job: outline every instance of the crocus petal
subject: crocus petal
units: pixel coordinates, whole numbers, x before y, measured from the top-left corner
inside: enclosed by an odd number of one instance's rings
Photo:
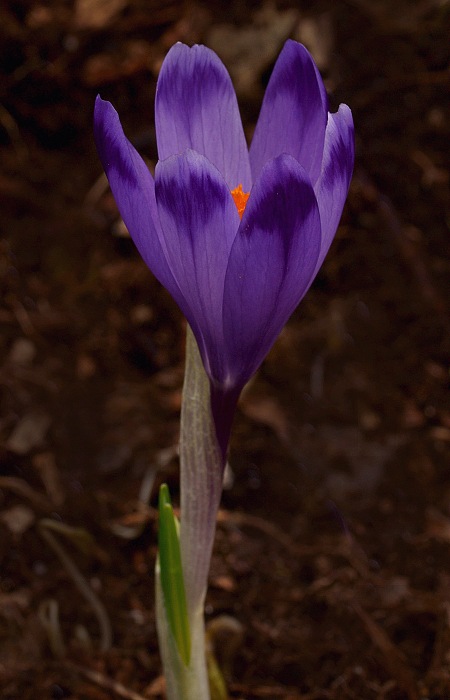
[[[248,153],[234,88],[226,68],[214,52],[203,46],[196,45],[192,48],[177,42],[168,53],[163,63],[158,80],[155,105],[155,116],[158,150],[160,161],[190,148],[205,156],[220,171],[231,190],[242,184],[245,192],[250,190],[251,178]]]
[[[222,304],[226,264],[232,244],[240,223],[238,213],[225,180],[213,165],[203,156],[189,149],[184,154],[173,156],[157,164],[155,176],[155,188],[158,211],[165,239],[167,260],[187,303],[181,307],[196,337],[206,370],[211,375],[215,368],[223,366],[224,347],[222,325]]]
[[[307,174],[292,156],[282,155],[267,163],[253,188],[238,232],[232,247],[225,280],[223,311],[225,339],[230,375],[218,378],[223,387],[242,386],[256,370],[270,349],[284,325],[310,285],[320,249],[320,217],[314,192]]]
[[[264,98],[260,114],[250,148],[250,160],[254,182],[266,162],[282,153],[291,154],[303,166],[314,184],[320,172],[327,119],[327,98],[320,74],[311,56],[304,46],[289,39],[285,44],[275,65]]]
[[[354,128],[351,112],[347,105],[341,105],[337,113],[329,114],[326,132],[322,167],[320,176],[315,188],[321,218],[322,238],[321,249],[315,272],[319,269],[328,251],[336,231],[347,195],[353,170],[354,160]]]
[[[117,112],[110,103],[97,97],[95,105],[94,120],[94,136],[99,156],[109,181],[111,189],[122,217],[142,257],[153,273],[181,305],[180,291],[167,263],[160,238],[161,234],[156,207],[154,180],[142,158],[124,135]]]

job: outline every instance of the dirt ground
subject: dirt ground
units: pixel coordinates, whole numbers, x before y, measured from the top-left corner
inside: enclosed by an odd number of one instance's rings
[[[450,700],[450,567],[449,220],[449,0],[320,0],[313,2],[212,1],[198,4],[169,0],[3,0],[0,11],[0,289],[0,696],[5,700],[88,700],[164,698],[164,687],[155,634],[153,584],[156,538],[155,502],[158,485],[166,480],[177,502],[177,446],[185,323],[172,301],[147,270],[124,231],[98,161],[92,139],[92,105],[97,92],[116,105],[127,133],[153,165],[156,158],[153,106],[156,78],[164,55],[174,42],[205,43],[220,54],[232,73],[249,139],[274,60],[287,37],[303,41],[312,51],[324,76],[333,108],[344,101],[353,109],[357,138],[357,162],[348,201],[336,239],[315,284],[290,321],[257,377],[244,393],[235,419],[228,478],[220,512],[206,608],[212,642],[228,681],[230,698],[307,700]]]

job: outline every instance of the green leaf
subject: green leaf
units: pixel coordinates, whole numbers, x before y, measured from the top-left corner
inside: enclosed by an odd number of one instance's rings
[[[160,577],[166,613],[170,628],[177,645],[178,651],[185,665],[188,666],[190,661],[190,634],[183,575],[178,531],[179,527],[172,508],[168,486],[162,483],[159,494],[159,533],[158,537],[159,551]]]

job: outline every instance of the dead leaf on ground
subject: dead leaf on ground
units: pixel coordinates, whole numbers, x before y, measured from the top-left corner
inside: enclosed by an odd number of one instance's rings
[[[100,29],[108,25],[128,4],[128,0],[77,0],[75,7],[74,19],[77,29]]]

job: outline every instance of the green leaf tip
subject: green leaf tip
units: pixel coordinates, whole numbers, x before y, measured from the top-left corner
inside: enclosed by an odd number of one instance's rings
[[[186,666],[189,666],[191,650],[189,624],[179,542],[178,523],[173,511],[169,490],[167,484],[162,484],[159,493],[159,532],[158,536],[159,554],[160,578],[167,618],[181,658]]]

